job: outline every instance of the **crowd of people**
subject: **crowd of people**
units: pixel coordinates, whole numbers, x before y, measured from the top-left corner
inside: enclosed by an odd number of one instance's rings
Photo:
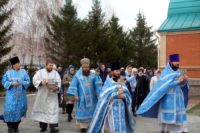
[[[122,67],[120,67],[120,75],[119,80],[123,81],[127,87],[132,98],[132,110],[135,116],[136,116],[135,112],[141,104],[146,96],[157,80],[158,79],[161,72],[158,68],[158,70],[150,69],[149,67],[145,68],[144,67],[136,68],[135,68],[130,65],[129,64],[126,68]],[[68,65],[70,66],[66,69],[64,69],[60,66],[56,69],[61,77],[62,83],[61,91],[59,92],[58,96],[60,107],[64,108],[63,109],[63,114],[68,113],[68,121],[70,122],[72,118],[71,116],[71,109],[73,109],[73,107],[75,99],[72,97],[68,96],[65,92],[66,92],[69,86],[72,79],[76,72],[76,68],[72,65]],[[101,78],[102,86],[103,86],[107,78],[108,77],[112,77],[112,72],[110,66],[106,66],[106,64],[101,64],[96,68],[91,68],[91,73],[97,74]],[[68,98],[70,97],[71,99],[72,100],[67,100],[67,96]],[[70,111],[69,112],[67,111],[67,107]]]
[[[45,68],[38,70],[33,77],[33,84],[37,90],[36,98],[33,107],[31,115],[33,120],[39,122],[40,132],[46,132],[48,125],[51,133],[59,133],[58,125],[59,107],[62,108],[62,113],[68,115],[67,120],[69,123],[73,118],[73,110],[75,106],[75,115],[76,123],[79,127],[81,133],[97,133],[101,132],[118,133],[133,133],[135,128],[135,123],[134,116],[141,115],[141,116],[158,118],[159,132],[164,133],[174,132],[177,133],[187,133],[187,124],[186,109],[188,97],[188,88],[189,88],[187,75],[181,75],[179,68],[179,54],[174,54],[169,56],[169,62],[165,69],[161,72],[161,70],[153,70],[148,67],[135,68],[129,64],[125,68],[121,66],[119,62],[113,62],[108,65],[104,64],[101,64],[95,69],[90,68],[90,60],[86,58],[81,59],[80,64],[81,64],[80,68],[76,68],[71,64],[66,70],[59,66],[56,68],[53,61],[49,59],[47,59]],[[2,119],[7,123],[8,129],[8,133],[17,133],[19,132],[18,128],[21,121],[21,118],[26,116],[27,106],[26,90],[31,82],[28,74],[24,69],[20,69],[20,62],[17,56],[10,60],[12,68],[6,72],[2,79],[2,83],[6,91],[5,103],[4,108],[4,113],[0,117]]]

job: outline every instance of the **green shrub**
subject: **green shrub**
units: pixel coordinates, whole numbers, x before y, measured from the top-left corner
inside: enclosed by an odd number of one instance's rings
[[[30,87],[29,85],[28,91],[31,92],[35,92],[36,90],[36,89],[33,84],[32,81],[32,79],[37,70],[36,68],[30,67],[30,69],[29,67],[27,71],[31,80]]]

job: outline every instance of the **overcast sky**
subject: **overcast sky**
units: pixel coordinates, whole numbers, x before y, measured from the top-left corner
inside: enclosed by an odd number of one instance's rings
[[[135,26],[135,19],[138,12],[141,11],[145,16],[147,20],[147,24],[150,26],[153,26],[153,29],[158,29],[159,27],[166,18],[167,17],[167,13],[169,2],[171,0],[101,0],[101,3],[103,10],[106,14],[106,18],[108,19],[112,14],[113,12],[120,20],[120,24],[124,26],[125,29],[129,29]],[[77,8],[79,17],[84,18],[87,16],[89,10],[90,11],[91,10],[92,0],[73,0],[73,2]]]

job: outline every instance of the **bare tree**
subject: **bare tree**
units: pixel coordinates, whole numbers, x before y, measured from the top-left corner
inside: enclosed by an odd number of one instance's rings
[[[62,0],[11,0],[11,1],[8,6],[14,8],[13,19],[14,17],[13,31],[12,29],[13,35],[13,40],[12,38],[11,44],[15,45],[15,47],[13,51],[12,51],[10,55],[16,54],[20,56],[20,58],[22,58],[24,64],[28,63],[31,65],[37,65],[41,63],[45,58],[44,37],[46,34],[46,30],[47,16],[53,14],[51,13],[57,14],[59,11],[62,5]]]

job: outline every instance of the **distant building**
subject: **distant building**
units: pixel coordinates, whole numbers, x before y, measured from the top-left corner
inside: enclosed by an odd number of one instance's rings
[[[187,69],[187,73],[191,79],[200,79],[200,0],[171,0],[169,5],[167,18],[160,27],[158,31],[161,37],[160,39],[159,60],[159,68],[164,68],[166,64],[168,61],[168,55],[172,54],[173,53],[177,53],[181,55],[180,67],[184,69]]]

